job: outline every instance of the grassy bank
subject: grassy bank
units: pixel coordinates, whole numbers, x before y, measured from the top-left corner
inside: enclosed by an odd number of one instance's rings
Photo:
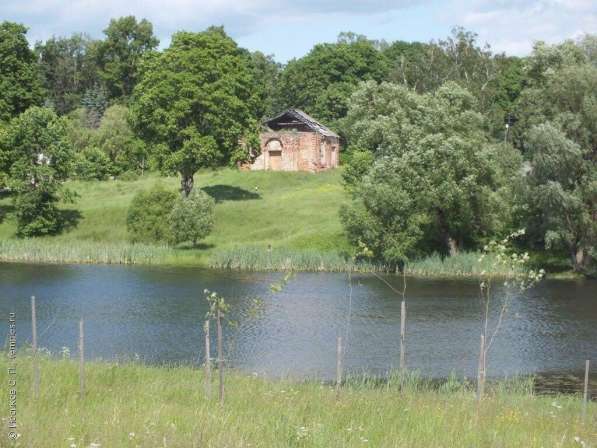
[[[333,388],[316,382],[300,383],[267,380],[238,373],[226,373],[226,402],[222,408],[215,398],[209,399],[204,394],[202,372],[188,367],[149,367],[137,364],[88,363],[86,367],[86,394],[84,400],[78,398],[78,365],[73,361],[41,359],[41,396],[36,403],[31,398],[31,361],[23,356],[17,362],[18,381],[17,416],[19,438],[15,446],[56,447],[325,447],[567,447],[596,446],[597,404],[590,402],[585,423],[580,418],[581,400],[574,396],[535,397],[524,384],[497,384],[478,408],[471,387],[452,381],[439,388],[429,386],[413,377],[395,377],[383,385],[361,381],[350,382],[343,386],[338,400]],[[7,360],[3,357],[0,363],[0,381],[7,385]],[[9,446],[4,432],[0,446]]]
[[[229,169],[200,172],[195,178],[195,185],[203,189],[217,201],[214,231],[203,241],[199,248],[170,248],[150,246],[133,246],[127,241],[126,220],[128,206],[136,193],[159,184],[174,190],[180,185],[177,177],[166,178],[150,175],[135,181],[68,182],[66,186],[80,194],[76,204],[63,206],[64,210],[75,209],[80,213],[79,218],[74,211],[68,212],[75,223],[61,235],[20,241],[14,237],[15,223],[12,214],[11,197],[0,198],[0,260],[25,262],[142,263],[208,266],[211,259],[220,252],[247,245],[271,246],[290,250],[335,253],[348,250],[348,243],[344,237],[338,215],[339,206],[347,199],[340,181],[340,170],[335,170],[317,174],[274,172],[241,172]]]
[[[64,212],[71,217],[72,226],[58,236],[20,240],[14,237],[15,225],[10,197],[0,198],[0,261],[32,263],[87,263],[185,265],[254,271],[285,270],[316,271],[381,271],[386,267],[364,262],[354,264],[347,255],[351,250],[338,216],[340,206],[348,200],[341,183],[341,170],[333,170],[317,174],[281,172],[241,172],[230,169],[200,172],[196,176],[195,185],[214,197],[217,202],[214,231],[196,248],[174,248],[163,246],[130,244],[127,239],[126,218],[129,204],[136,193],[159,184],[173,190],[178,189],[178,178],[149,175],[134,181],[68,182],[66,186],[80,195],[75,205],[62,205]],[[492,271],[488,259],[480,266],[477,253],[464,253],[444,260],[436,256],[408,263],[407,275],[431,277],[461,277],[476,276],[482,271]],[[507,276],[509,272],[495,272],[496,275]]]

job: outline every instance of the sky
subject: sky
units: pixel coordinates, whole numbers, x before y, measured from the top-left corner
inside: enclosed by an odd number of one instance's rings
[[[199,31],[211,25],[223,25],[228,33],[243,47],[273,55],[280,62],[305,55],[318,42],[334,42],[340,32],[351,31],[375,39],[417,41],[427,41],[445,38],[454,26],[461,26],[478,34],[481,43],[489,43],[494,51],[520,56],[530,53],[534,41],[541,40],[551,43],[578,37],[585,33],[597,33],[597,0],[367,0],[97,0],[0,0],[0,19],[20,22],[29,27],[28,37],[31,43],[54,36],[67,36],[74,32],[84,32],[99,39],[111,18],[129,15],[150,20],[163,48],[167,47],[172,33],[180,30]]]

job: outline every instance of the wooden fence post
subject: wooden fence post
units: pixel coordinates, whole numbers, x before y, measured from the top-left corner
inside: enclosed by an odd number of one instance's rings
[[[84,321],[81,317],[79,324],[79,365],[80,387],[80,399],[84,398],[85,386],[85,377],[84,366],[85,362],[84,351]]]
[[[204,325],[204,329],[205,337],[204,335],[205,353],[205,391],[208,398],[211,396],[211,370],[210,347],[210,321],[206,320]]]
[[[480,338],[480,346],[479,359],[478,374],[477,395],[477,399],[479,402],[482,398],[484,393],[485,373],[485,338],[483,333]]]
[[[585,366],[584,386],[583,403],[582,413],[583,421],[586,417],[586,412],[588,399],[588,395],[589,377],[590,361],[586,359]]]
[[[33,361],[33,397],[35,401],[39,398],[40,376],[38,360],[37,333],[36,310],[36,301],[35,296],[31,296],[31,304],[32,326],[32,339]]]
[[[337,351],[336,374],[336,395],[338,399],[340,392],[340,388],[342,380],[342,336],[337,336]]]
[[[406,304],[404,300],[401,303],[401,316],[400,339],[400,370],[402,371],[406,368],[405,351],[405,336],[406,314]]]
[[[223,406],[224,400],[224,365],[222,341],[221,311],[218,308],[217,313],[217,347],[219,379],[219,401]]]

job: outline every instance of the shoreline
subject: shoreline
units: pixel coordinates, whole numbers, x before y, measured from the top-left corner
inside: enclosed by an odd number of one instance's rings
[[[284,272],[375,273],[394,275],[403,275],[399,273],[392,273],[385,266],[365,261],[355,263],[339,252],[304,249],[299,250],[283,248],[268,249],[257,246],[242,246],[231,249],[216,251],[210,255],[202,253],[201,249],[191,249],[123,243],[106,243],[83,241],[77,241],[74,245],[72,241],[36,239],[0,240],[0,263],[12,263],[52,265],[76,264],[87,265],[160,266],[172,268],[181,267],[237,272]],[[465,252],[452,257],[442,258],[437,254],[407,264],[405,276],[412,278],[449,279],[479,279],[482,271],[489,272],[493,278],[511,278],[513,273],[501,271],[492,271],[490,263],[478,264],[479,252]],[[569,271],[547,273],[547,279],[577,280],[589,277]]]

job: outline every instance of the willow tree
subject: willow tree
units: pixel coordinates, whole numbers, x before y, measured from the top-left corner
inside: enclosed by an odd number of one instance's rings
[[[355,201],[341,211],[342,219],[351,241],[387,263],[398,265],[408,259],[436,252],[454,254],[462,248],[473,247],[484,241],[509,221],[504,199],[508,195],[502,188],[507,178],[511,184],[520,165],[520,159],[512,148],[492,145],[485,129],[483,116],[478,112],[476,99],[466,90],[450,81],[433,93],[420,95],[404,86],[387,83],[368,82],[353,96],[346,121],[348,137],[353,144],[370,155],[355,157],[346,171],[345,180]]]
[[[153,149],[152,155],[162,170],[168,172],[178,172],[181,176],[181,190],[187,197],[193,187],[194,175],[199,169],[226,163],[250,129],[254,130],[256,104],[255,83],[249,54],[238,47],[234,41],[220,28],[212,28],[200,33],[181,32],[174,34],[169,48],[146,59],[142,65],[140,80],[135,88],[131,104],[131,118],[134,129]]]

